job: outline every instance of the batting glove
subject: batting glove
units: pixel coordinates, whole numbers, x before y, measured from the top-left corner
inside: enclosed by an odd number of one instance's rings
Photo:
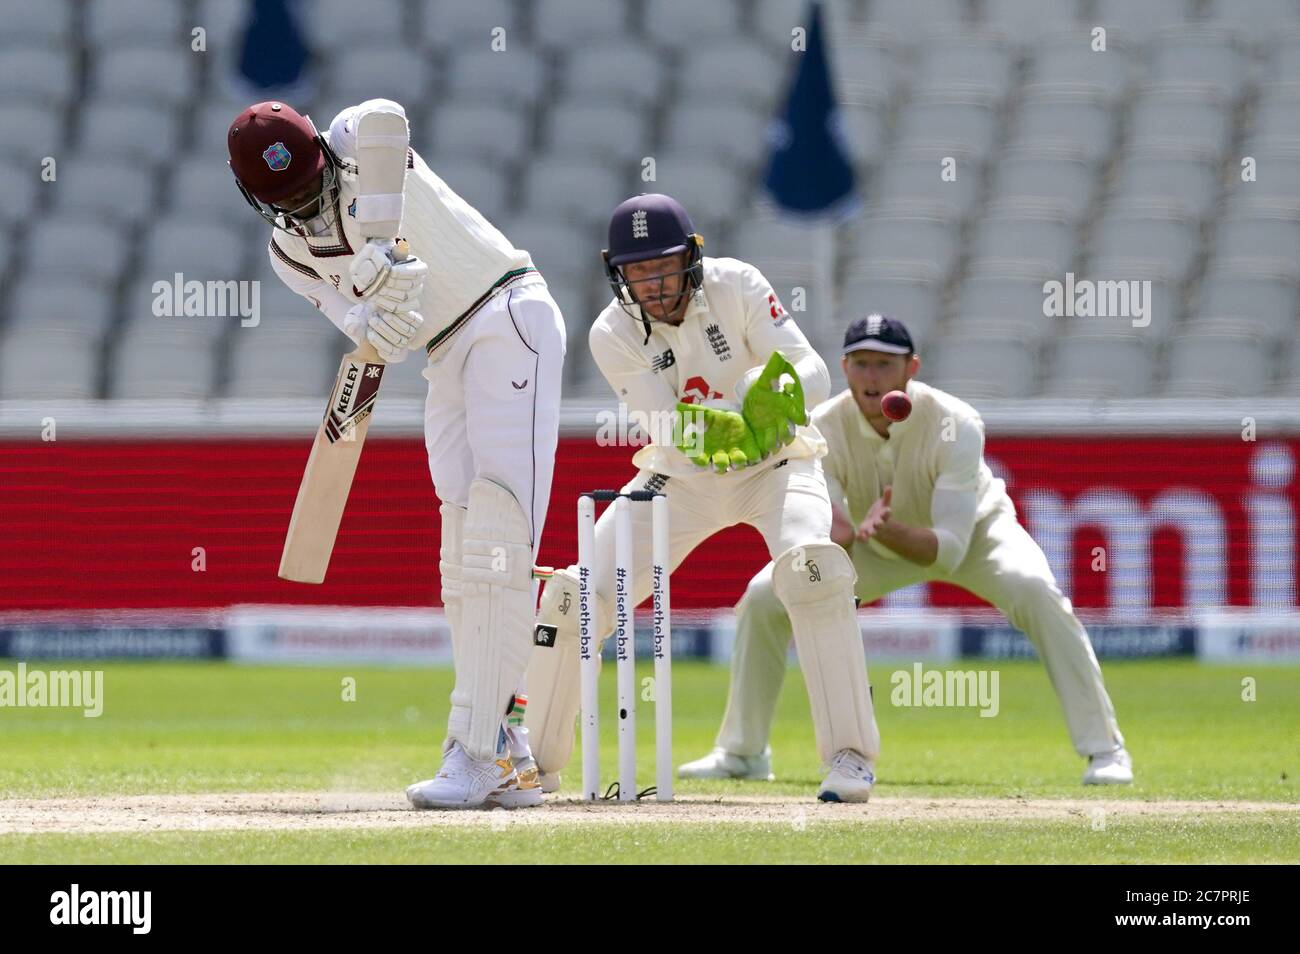
[[[413,311],[395,313],[375,308],[370,302],[364,302],[350,309],[345,320],[345,332],[358,344],[363,336],[386,362],[392,364],[402,362],[411,348],[419,346],[424,320],[420,313]]]
[[[367,242],[350,264],[350,275],[355,295],[391,312],[403,312],[414,306],[420,297],[428,270],[428,265],[414,255],[396,263],[392,258],[394,242]]]

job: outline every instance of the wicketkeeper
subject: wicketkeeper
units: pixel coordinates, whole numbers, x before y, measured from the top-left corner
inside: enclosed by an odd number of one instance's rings
[[[853,598],[854,568],[844,549],[832,542],[830,499],[820,463],[826,444],[808,421],[805,402],[817,403],[829,394],[828,371],[757,268],[735,259],[703,257],[702,242],[684,209],[667,195],[639,195],[619,205],[611,218],[605,264],[615,297],[596,320],[589,334],[592,355],[630,417],[662,422],[680,416],[676,435],[659,432],[632,457],[638,473],[623,489],[659,491],[667,497],[670,515],[670,567],[675,569],[694,548],[720,529],[744,522],[760,531],[773,562],[772,585],[789,619],[803,660],[819,755],[830,770],[818,793],[826,801],[866,801],[872,788],[878,742]],[[572,752],[580,697],[576,570],[558,570],[544,590],[538,618],[540,639],[525,676],[530,703],[525,721],[545,791],[554,791]],[[596,521],[592,584],[596,612],[595,631],[602,640],[613,629],[614,520],[609,509]],[[650,508],[634,507],[633,606],[650,595]]]

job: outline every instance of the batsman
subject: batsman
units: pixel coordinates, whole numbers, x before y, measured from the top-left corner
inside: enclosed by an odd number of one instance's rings
[[[267,251],[276,274],[357,344],[367,341],[388,366],[420,353],[428,388],[423,425],[430,475],[441,505],[440,582],[452,643],[455,677],[440,769],[434,777],[408,786],[407,797],[416,808],[526,807],[541,804],[542,794],[520,733],[502,724],[529,656],[534,600],[532,572],[548,506],[559,421],[560,380],[566,344],[563,319],[528,251],[516,247],[430,168],[411,145],[405,108],[390,99],[372,99],[340,111],[323,135],[306,116],[279,102],[256,103],[237,116],[228,133],[230,165],[241,193],[272,229]],[[411,254],[394,256],[399,233]]]
[[[870,795],[879,744],[854,601],[855,570],[845,550],[831,541],[831,502],[820,462],[827,446],[805,410],[829,396],[829,372],[757,268],[736,259],[703,257],[703,242],[684,208],[670,196],[651,194],[629,198],[613,212],[604,262],[614,296],[588,332],[592,356],[630,418],[650,422],[650,442],[634,453],[635,476],[621,489],[664,493],[670,511],[669,570],[718,530],[743,522],[759,530],[773,563],[773,587],[789,617],[805,673],[820,758],[828,770],[817,796],[824,801],[867,801]],[[530,701],[525,720],[544,791],[555,791],[572,752],[580,694],[577,568],[557,570],[543,593],[526,683]],[[591,582],[597,639],[605,639],[613,628],[615,526],[611,509],[597,520]],[[632,606],[650,595],[651,516],[647,507],[632,508],[634,573],[631,588]]]

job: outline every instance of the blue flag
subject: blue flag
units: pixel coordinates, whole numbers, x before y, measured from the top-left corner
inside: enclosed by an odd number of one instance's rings
[[[312,84],[307,74],[309,52],[291,0],[246,0],[246,15],[241,32],[235,86],[261,98],[302,98],[310,92]]]
[[[775,116],[769,129],[771,149],[764,181],[765,187],[782,211],[801,216],[843,216],[856,206],[855,178],[852,164],[840,134],[837,109],[823,33],[821,4],[814,1],[811,5],[806,51],[794,53],[799,61],[781,113]]]

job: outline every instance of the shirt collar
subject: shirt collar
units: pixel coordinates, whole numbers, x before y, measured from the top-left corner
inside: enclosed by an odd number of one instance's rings
[[[906,420],[899,422],[892,422],[889,426],[889,438],[882,437],[868,422],[854,401],[855,415],[859,429],[863,436],[881,445],[888,445],[897,437],[906,432],[912,424],[913,419],[910,415]],[[912,386],[913,382],[909,381],[906,386],[905,391],[911,399],[915,400],[915,394]]]
[[[702,289],[697,289],[689,301],[681,322],[677,325],[673,325],[662,322],[651,322],[650,326],[654,332],[674,340],[694,321],[706,317],[711,313]],[[644,327],[639,305],[637,309],[636,324],[640,327]]]
[[[694,291],[689,301],[680,327],[684,327],[687,322],[698,316],[706,316],[710,314],[710,308],[702,286]]]

